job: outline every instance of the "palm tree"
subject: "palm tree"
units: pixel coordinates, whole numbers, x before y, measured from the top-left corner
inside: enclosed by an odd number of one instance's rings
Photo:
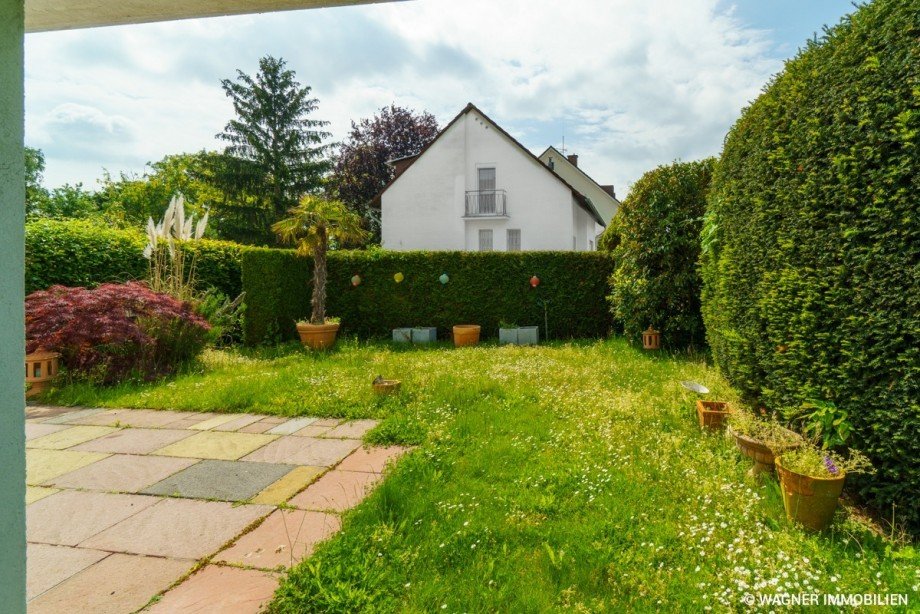
[[[313,195],[302,196],[299,204],[289,210],[291,216],[281,220],[272,225],[272,229],[282,243],[296,246],[297,254],[304,256],[312,256],[314,261],[314,280],[312,300],[312,312],[310,324],[321,325],[325,323],[326,288],[327,274],[327,254],[330,240],[335,240],[337,244],[357,243],[366,240],[368,233],[361,226],[362,218],[349,210],[343,202]]]

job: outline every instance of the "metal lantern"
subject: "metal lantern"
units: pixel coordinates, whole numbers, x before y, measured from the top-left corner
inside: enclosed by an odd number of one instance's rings
[[[26,383],[30,385],[26,396],[32,396],[40,393],[48,389],[53,378],[58,374],[60,354],[55,352],[50,352],[39,349],[35,352],[25,356]]]
[[[399,272],[394,275],[394,279],[396,283],[401,283],[404,279],[404,277],[403,273]]]
[[[442,273],[439,277],[439,280],[442,285],[446,285],[449,281],[449,277],[446,273]]]
[[[532,288],[536,288],[540,283],[541,280],[535,274],[530,280],[530,284]]]
[[[645,350],[655,350],[660,349],[661,343],[661,333],[650,326],[646,331],[642,333],[642,342]]]
[[[360,276],[359,275],[355,275],[351,278],[351,282],[353,286],[357,287],[361,282],[362,281]]]

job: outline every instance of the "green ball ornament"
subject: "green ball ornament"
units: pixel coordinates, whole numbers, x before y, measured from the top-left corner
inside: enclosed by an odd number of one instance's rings
[[[442,285],[446,285],[449,281],[449,276],[445,273],[444,273],[439,276],[439,280]]]

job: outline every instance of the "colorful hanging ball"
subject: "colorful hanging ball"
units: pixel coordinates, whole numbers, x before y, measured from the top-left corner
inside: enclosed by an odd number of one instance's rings
[[[442,273],[439,277],[439,280],[442,285],[446,285],[449,281],[449,277],[446,273]]]
[[[404,279],[404,277],[403,273],[399,272],[394,275],[394,279],[396,283],[401,283]]]
[[[541,280],[535,275],[530,279],[530,284],[532,288],[536,288],[540,283]]]
[[[351,278],[351,282],[353,286],[357,287],[361,282],[362,281],[360,276],[359,275],[355,275]]]

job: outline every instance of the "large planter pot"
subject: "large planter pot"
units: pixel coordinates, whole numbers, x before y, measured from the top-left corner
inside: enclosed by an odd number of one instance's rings
[[[303,344],[311,349],[320,350],[327,349],[334,345],[340,325],[336,323],[317,325],[302,323],[297,323],[297,331]]]
[[[413,329],[409,328],[400,328],[392,330],[392,341],[399,343],[411,343],[412,339],[412,333]]]
[[[743,455],[751,459],[754,463],[748,475],[756,476],[762,473],[772,473],[774,469],[775,458],[775,454],[773,450],[763,442],[745,435],[730,430],[730,434],[734,437],[737,446]],[[797,448],[800,444],[793,444],[784,447],[780,452]]]
[[[412,342],[419,344],[432,343],[437,341],[437,327],[423,327],[421,328],[413,328],[411,334]]]
[[[822,531],[831,524],[845,480],[845,474],[832,478],[813,477],[794,472],[783,467],[781,456],[774,461],[780,481],[786,515],[788,519],[814,531]]]
[[[456,347],[461,347],[474,345],[478,344],[480,335],[481,327],[478,325],[455,325],[453,328],[453,339]]]
[[[394,395],[398,393],[401,387],[401,381],[397,380],[380,380],[373,382],[373,389],[376,394],[382,396]]]
[[[55,352],[50,352],[42,350],[38,350],[25,356],[26,383],[28,386],[26,396],[31,397],[42,393],[49,388],[53,379],[58,374],[60,354]]]
[[[499,345],[508,345],[510,344],[515,345],[518,343],[518,328],[499,328]]]
[[[721,430],[724,426],[727,418],[731,413],[726,402],[697,400],[696,406],[699,423],[701,428],[707,428],[713,430]]]

